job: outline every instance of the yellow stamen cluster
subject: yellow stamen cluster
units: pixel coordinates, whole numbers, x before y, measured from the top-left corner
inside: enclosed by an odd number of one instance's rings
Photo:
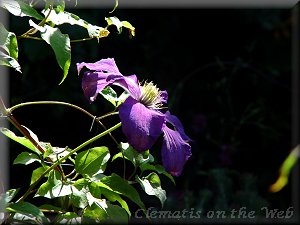
[[[161,101],[162,101],[161,93],[159,89],[151,82],[144,82],[143,86],[142,84],[141,87],[141,95],[140,102],[149,108],[154,109],[160,109],[162,106],[163,105]]]

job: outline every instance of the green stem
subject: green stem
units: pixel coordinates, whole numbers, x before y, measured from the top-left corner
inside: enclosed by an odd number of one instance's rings
[[[88,41],[94,39],[94,37],[90,37],[88,38],[78,39],[74,40],[70,40],[70,42],[74,42],[72,43],[79,42]]]
[[[119,123],[105,131],[88,140],[77,147],[71,151],[65,156],[61,158],[60,159],[60,160],[56,162],[46,170],[41,175],[33,184],[31,184],[29,188],[23,196],[15,202],[20,202],[24,200],[31,192],[32,189],[40,182],[42,178],[52,170],[59,164],[68,158],[76,152],[80,150],[91,143],[102,137],[111,132],[115,130],[121,126],[121,122],[119,122]]]
[[[69,103],[57,101],[36,101],[32,102],[27,102],[18,104],[8,109],[11,114],[14,110],[24,106],[37,105],[62,105],[74,108],[78,110],[79,110],[87,115],[92,118],[95,119],[95,116],[84,109],[76,105]],[[107,129],[100,120],[98,117],[96,121],[105,129]],[[109,135],[116,144],[118,147],[118,143],[114,137],[109,132]],[[113,112],[114,113],[109,114],[105,114],[108,116],[117,114]],[[101,119],[103,118],[101,117],[100,117]]]
[[[30,29],[26,32],[20,36],[18,36],[18,39],[22,38],[26,38],[30,36],[30,35],[34,35],[38,30],[36,28],[32,28]],[[43,26],[45,24],[47,20],[50,15],[51,11],[52,11],[53,7],[51,4],[49,7],[49,12],[47,16],[37,25],[39,26]]]

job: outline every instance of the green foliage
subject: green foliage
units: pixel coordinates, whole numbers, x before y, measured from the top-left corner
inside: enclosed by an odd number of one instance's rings
[[[20,0],[2,0],[0,6],[15,16],[26,17],[30,17],[29,24],[31,27],[23,34],[18,36],[13,32],[8,32],[0,22],[0,47],[5,50],[0,52],[0,64],[11,67],[21,73],[21,67],[18,62],[18,41],[22,39],[27,38],[39,40],[43,40],[50,45],[54,52],[58,65],[63,71],[62,79],[61,79],[60,84],[65,80],[68,74],[71,61],[71,42],[74,42],[90,40],[96,38],[99,43],[99,39],[107,37],[110,33],[107,28],[112,25],[116,26],[119,34],[121,33],[123,27],[129,30],[131,36],[135,36],[135,28],[127,21],[121,21],[116,17],[105,18],[108,26],[104,27],[94,25],[82,19],[78,16],[72,13],[65,11],[65,0],[53,1],[45,1],[44,9],[40,13],[32,6],[35,4],[28,4],[24,1]],[[63,34],[58,27],[66,23],[73,26],[75,25],[80,26],[86,29],[89,37],[76,40],[71,40],[68,34]],[[32,19],[38,20],[38,23],[34,22]],[[36,36],[36,32],[40,34],[40,37]]]
[[[25,2],[21,0],[2,0],[0,4],[1,4],[0,6],[4,8],[9,11],[13,15],[22,17],[27,16],[32,17],[38,20],[42,20],[43,18],[34,8]]]
[[[109,151],[107,147],[96,147],[98,148],[94,148],[84,151],[81,152],[76,156],[75,161],[75,168],[77,172],[83,175],[87,175],[91,177],[99,173],[103,173],[106,167],[106,165],[110,157]]]
[[[147,194],[156,196],[160,201],[163,207],[165,201],[167,197],[166,196],[166,191],[161,188],[161,184],[159,176],[156,173],[152,172],[147,176],[142,178],[142,179],[137,176],[136,177],[137,182],[139,182],[142,187]]]
[[[124,91],[119,97],[118,97],[116,92],[110,87],[109,86],[105,88],[99,93],[104,97],[104,98],[112,104],[115,108],[119,106],[120,104],[124,102],[129,95],[128,93]]]
[[[9,138],[19,143],[29,149],[38,154],[42,154],[41,153],[30,140],[26,137],[21,137],[14,134],[13,132],[6,128],[1,127],[0,130],[0,132],[7,136]]]
[[[14,161],[13,164],[22,164],[27,165],[32,163],[36,161],[38,162],[42,162],[41,161],[37,155],[32,153],[25,152],[21,152],[23,153],[20,153]]]
[[[117,142],[111,132],[120,127],[120,123],[91,138],[75,148],[63,147],[54,147],[48,142],[40,141],[37,135],[27,127],[20,125],[11,113],[23,104],[7,109],[1,100],[1,115],[7,118],[25,136],[19,136],[7,128],[0,128],[1,133],[12,140],[24,146],[26,149],[20,148],[20,152],[14,160],[12,165],[34,167],[31,175],[28,189],[17,197],[18,189],[11,189],[0,195],[0,212],[6,213],[3,221],[9,223],[28,223],[32,224],[63,223],[70,224],[93,223],[116,223],[127,224],[132,214],[131,204],[145,212],[146,206],[139,192],[144,190],[147,195],[157,197],[163,206],[166,199],[166,192],[161,188],[160,173],[168,177],[175,184],[173,177],[160,165],[156,163],[149,150],[142,153],[138,152],[127,143],[117,143],[120,151],[111,158],[111,153],[107,146],[83,148],[91,145],[97,140],[105,135],[110,134],[114,141]],[[35,1],[28,2],[19,0],[3,0],[0,6],[15,16],[28,18],[29,25],[28,30],[22,34],[16,34],[20,31],[9,32],[0,22],[0,64],[9,66],[21,73],[21,67],[18,62],[19,42],[24,39],[31,39],[45,42],[52,48],[57,62],[63,73],[60,84],[66,79],[71,63],[71,43],[81,41],[104,38],[111,33],[107,30],[111,26],[116,26],[119,35],[124,28],[128,30],[131,37],[135,35],[135,28],[127,21],[121,21],[115,16],[105,18],[107,26],[100,26],[94,25],[69,12],[65,11],[65,0],[44,0],[44,7],[41,11],[34,9]],[[110,87],[106,87],[100,94],[114,106],[114,111],[104,115],[103,117],[116,114],[118,108],[130,94],[124,92],[119,95]],[[86,29],[88,37],[76,40],[72,40],[69,35],[61,32],[60,26],[64,24]],[[108,164],[114,162],[117,158],[122,159],[124,168],[123,177],[117,174],[113,167],[107,172]],[[79,110],[92,117],[102,125],[100,121],[101,117],[95,117],[85,110],[72,104],[62,103]],[[126,163],[130,163],[134,166],[134,170],[130,176],[126,177]],[[29,196],[48,203],[37,207]],[[44,212],[51,213],[55,216],[52,221],[45,216]],[[119,1],[116,1],[115,6],[111,13],[116,10]],[[32,102],[26,105],[36,104]]]
[[[17,214],[26,216],[26,218],[27,218],[33,222],[38,224],[42,224],[49,223],[49,221],[41,211],[39,208],[32,204],[28,202],[21,202],[17,203],[11,203],[6,209],[7,211],[12,212]]]
[[[128,200],[133,202],[144,211],[147,209],[134,184],[130,179],[134,174],[128,179],[122,177],[115,173],[109,175],[105,175],[105,170],[110,158],[110,152],[108,148],[104,146],[83,150],[78,153],[67,148],[52,147],[50,143],[39,141],[39,138],[30,130],[26,128],[31,137],[46,151],[42,153],[30,142],[28,138],[16,136],[13,132],[5,128],[1,128],[1,132],[13,140],[23,145],[35,153],[21,152],[14,161],[15,165],[19,164],[25,166],[35,163],[40,166],[32,171],[29,191],[44,177],[48,178],[38,188],[35,193],[34,197],[39,197],[50,199],[60,199],[63,203],[60,207],[49,205],[36,206],[31,203],[23,201],[24,196],[17,201],[12,201],[17,192],[14,188],[1,196],[1,210],[11,213],[10,221],[25,221],[37,224],[49,222],[41,210],[60,212],[60,211],[65,213],[58,213],[54,221],[62,223],[102,222],[117,223],[127,223],[128,219],[132,214],[128,204]],[[165,171],[163,167],[156,164],[152,155],[147,151],[139,153],[128,144],[120,142],[120,152],[114,155],[112,161],[118,158],[123,158],[132,163],[140,175],[135,175],[135,181],[140,184],[146,194],[157,197],[163,206],[166,199],[166,192],[162,189],[160,179],[158,174],[163,174],[168,177],[174,182],[173,177]],[[75,170],[66,176],[64,173],[64,165],[72,166]],[[58,163],[59,167],[53,167],[53,165],[51,170],[47,162]],[[147,175],[142,174],[149,170],[154,171]],[[77,214],[78,210],[82,210],[82,215]],[[70,207],[74,210],[69,212]]]
[[[1,56],[0,61],[1,65],[4,65],[9,66],[13,68],[19,72],[21,72],[19,63],[17,62],[18,58],[18,46],[17,39],[15,34],[6,30],[4,26],[0,22],[0,40]],[[2,52],[3,49],[6,52]]]

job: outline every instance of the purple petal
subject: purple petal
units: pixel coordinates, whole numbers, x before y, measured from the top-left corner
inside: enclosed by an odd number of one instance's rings
[[[136,75],[132,75],[130,76],[123,76],[123,79],[120,79],[116,80],[113,84],[120,86],[126,90],[127,91],[128,91],[131,96],[135,99],[139,99],[139,98],[141,94],[140,87]]]
[[[162,99],[161,102],[166,104],[168,100],[168,95],[167,91],[162,91],[161,90],[160,95]]]
[[[166,117],[166,121],[170,123],[174,126],[181,136],[185,141],[193,141],[185,134],[183,126],[181,122],[176,116],[173,115],[172,116],[168,110],[165,114]]]
[[[164,133],[163,143],[162,148],[162,159],[163,165],[167,171],[171,174],[175,176],[179,176],[182,172],[184,166],[186,162],[192,154],[191,151],[191,146],[183,140],[179,132],[173,130],[169,128],[165,125],[162,129]]]
[[[106,59],[102,59],[94,63],[86,63],[84,62],[75,64],[77,65],[78,74],[79,74],[81,70],[84,66],[89,69],[95,71],[99,71],[111,73],[120,75],[121,74],[119,71],[114,59],[112,58],[108,58]]]
[[[133,98],[129,96],[125,101],[120,107],[119,111],[119,115],[122,123],[122,129],[127,138],[129,143],[138,151],[144,151],[150,149],[156,141],[162,132],[162,127],[164,123],[164,115],[155,110],[151,110],[146,107]]]
[[[95,100],[97,96],[106,86],[111,85],[116,85],[120,86],[127,91],[136,99],[138,99],[140,95],[140,89],[138,81],[136,75],[127,76],[123,76],[119,71],[115,63],[114,59],[110,58],[106,59],[103,59],[94,63],[77,63],[78,74],[84,66],[91,70],[84,73],[82,81],[82,87],[85,95],[87,99],[91,102]]]
[[[93,102],[96,98],[96,97],[106,86],[111,84],[120,79],[124,79],[122,75],[111,75],[106,73],[98,72],[85,72],[82,79],[82,87],[85,97],[91,102]]]

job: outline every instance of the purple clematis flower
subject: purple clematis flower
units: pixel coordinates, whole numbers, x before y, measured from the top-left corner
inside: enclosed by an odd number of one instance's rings
[[[164,113],[160,111],[163,105],[167,103],[168,95],[166,91],[161,91],[151,82],[140,85],[136,75],[124,76],[120,73],[116,64],[112,57],[107,59],[103,59],[94,63],[77,63],[78,75],[83,67],[87,68],[91,71],[86,71],[83,76],[82,83],[84,94],[90,102],[94,101],[99,93],[108,85],[118,85],[127,91],[131,95],[120,105],[119,112],[119,116],[122,123],[122,129],[130,144],[138,151],[141,152],[150,149],[158,139],[161,134],[163,134],[162,154],[162,162],[167,171],[173,175],[179,176],[183,169],[184,165],[191,155],[191,147],[187,142],[191,140],[184,132],[183,127],[179,119],[168,111]]]

